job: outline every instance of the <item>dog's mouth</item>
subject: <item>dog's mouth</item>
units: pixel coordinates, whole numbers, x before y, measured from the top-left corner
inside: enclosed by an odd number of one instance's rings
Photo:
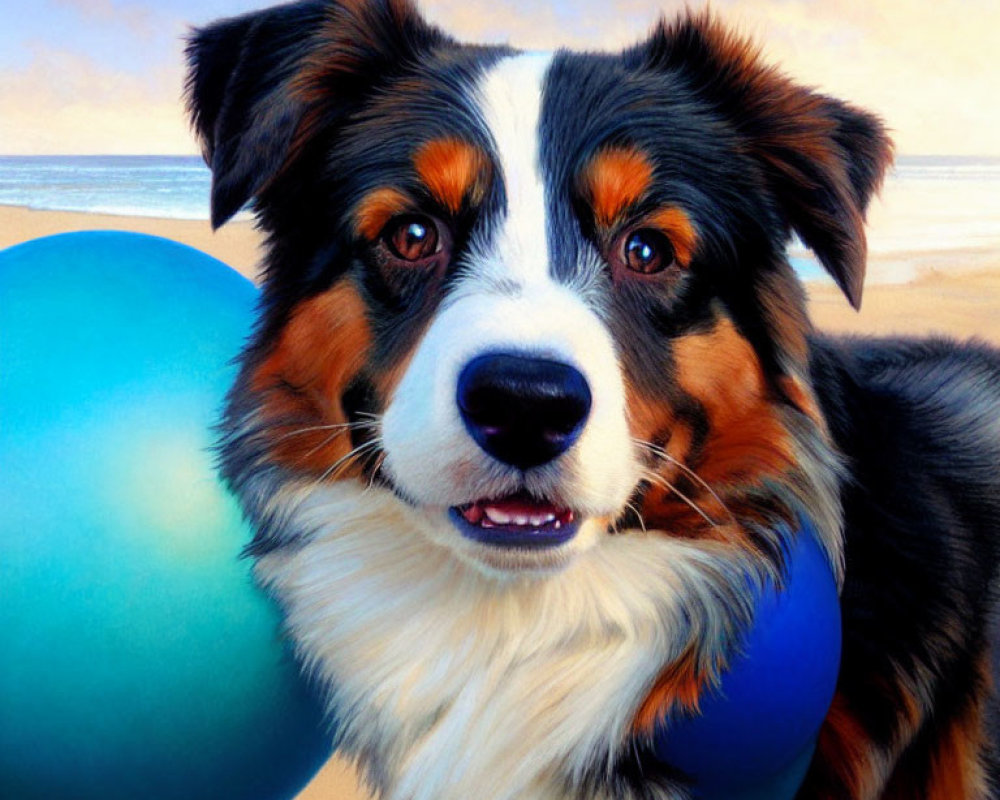
[[[449,509],[449,515],[462,535],[477,542],[499,547],[516,548],[537,548],[554,547],[569,541],[576,534],[579,524],[575,512],[521,492],[499,498],[482,499]]]

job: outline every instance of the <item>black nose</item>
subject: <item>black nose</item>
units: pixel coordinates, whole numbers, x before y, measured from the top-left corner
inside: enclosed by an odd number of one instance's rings
[[[505,353],[491,353],[474,358],[463,369],[458,379],[457,402],[466,427],[478,444],[488,453],[502,462],[524,469],[547,463],[568,449],[579,436],[591,408],[591,394],[584,376],[573,367],[560,362]]]

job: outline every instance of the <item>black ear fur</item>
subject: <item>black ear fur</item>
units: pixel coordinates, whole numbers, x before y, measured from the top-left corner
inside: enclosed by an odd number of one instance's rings
[[[206,161],[213,173],[211,212],[214,228],[225,223],[281,169],[304,110],[293,94],[290,82],[311,48],[311,42],[324,17],[326,2],[306,2],[283,6],[222,21],[191,34],[186,50],[189,66],[187,85],[188,106]]]
[[[319,123],[332,113],[344,116],[369,88],[392,73],[392,65],[404,63],[415,48],[436,41],[437,32],[422,22],[409,0],[307,0],[221,21],[190,34],[186,50],[189,70],[186,85],[188,109],[205,158],[213,173],[211,213],[214,228],[226,223],[251,197],[257,196],[290,164]]]
[[[686,75],[693,88],[727,116],[761,164],[771,189],[788,221],[806,245],[811,248],[855,308],[860,307],[867,252],[864,222],[869,199],[879,187],[892,158],[892,145],[878,117],[792,83],[779,72],[762,64],[757,49],[745,40],[726,31],[709,13],[685,16],[672,24],[661,23],[649,41],[632,52],[646,68],[671,70]]]

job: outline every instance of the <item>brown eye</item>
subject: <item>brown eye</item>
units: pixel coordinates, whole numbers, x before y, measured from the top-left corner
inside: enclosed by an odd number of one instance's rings
[[[399,259],[410,262],[420,261],[433,255],[440,250],[437,226],[430,218],[420,215],[406,215],[393,219],[386,228],[382,237],[391,252]]]
[[[630,270],[644,274],[652,274],[662,271],[671,265],[675,259],[674,249],[666,236],[659,232],[651,229],[640,229],[629,234],[624,240],[623,253],[623,260],[626,267]]]

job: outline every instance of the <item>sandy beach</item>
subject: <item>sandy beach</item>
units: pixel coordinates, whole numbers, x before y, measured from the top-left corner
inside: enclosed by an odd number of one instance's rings
[[[1000,252],[955,251],[913,255],[913,264],[924,264],[917,271],[917,277],[905,283],[893,284],[870,284],[865,289],[861,311],[856,313],[832,284],[808,283],[809,308],[814,324],[819,330],[842,333],[886,335],[945,335],[960,339],[976,337],[1000,344]]]
[[[256,266],[260,259],[261,236],[256,232],[251,222],[239,221],[230,223],[214,232],[207,221],[170,219],[59,211],[41,211],[15,206],[0,205],[0,249],[35,238],[66,232],[88,230],[122,230],[166,237],[196,248],[226,263],[251,279],[255,277]]]
[[[832,285],[824,282],[807,283],[811,313],[818,328],[837,332],[887,334],[944,334],[960,338],[976,336],[1000,343],[1000,249],[969,249],[948,251],[875,254],[870,258],[869,275],[913,275],[912,279],[899,283],[870,283],[866,288],[861,312],[855,312]],[[164,219],[55,211],[39,211],[13,206],[0,206],[0,249],[40,236],[70,231],[102,229],[128,230],[162,236],[193,246],[221,260],[248,277],[255,278],[261,255],[261,236],[248,221],[231,222],[213,233],[208,221]]]
[[[807,284],[812,316],[819,329],[860,334],[944,334],[959,338],[978,337],[1000,344],[1000,250],[958,250],[932,253],[920,252],[873,256],[872,274],[905,274],[916,276],[905,283],[869,285],[866,290],[861,313],[855,313],[833,285],[820,282]],[[163,236],[196,247],[231,265],[244,275],[254,278],[261,253],[261,237],[250,222],[234,222],[213,233],[208,222],[31,210],[13,206],[0,206],[0,249],[40,236],[69,231],[100,229],[128,230]],[[301,794],[297,800],[362,800],[366,798],[352,769],[335,757]]]

